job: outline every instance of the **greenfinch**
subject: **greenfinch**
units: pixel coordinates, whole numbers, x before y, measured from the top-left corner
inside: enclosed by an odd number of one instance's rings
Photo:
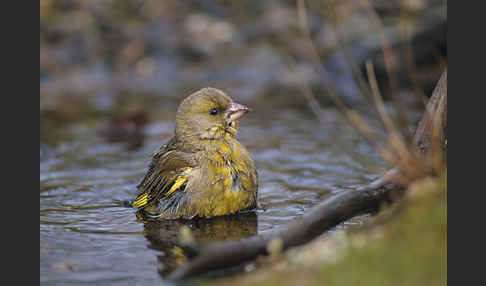
[[[237,132],[238,119],[246,113],[250,111],[248,107],[236,103],[222,91],[212,88],[203,88],[184,99],[179,106],[176,113],[175,132],[171,140],[160,148],[153,156],[149,169],[137,188],[139,192],[132,205],[139,209],[137,213],[145,218],[156,219],[190,219],[196,217],[211,217],[232,214],[245,210],[254,209],[257,205],[258,179],[257,171],[248,151],[235,137]]]

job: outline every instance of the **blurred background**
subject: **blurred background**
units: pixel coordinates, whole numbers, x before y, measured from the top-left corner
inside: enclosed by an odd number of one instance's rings
[[[63,109],[62,105],[76,100],[78,109],[86,108],[93,113],[100,114],[119,109],[121,105],[144,104],[138,95],[142,94],[154,101],[166,96],[183,97],[204,86],[215,86],[241,101],[258,100],[265,97],[300,104],[304,103],[299,96],[298,79],[290,70],[290,65],[316,93],[325,93],[322,75],[314,69],[308,58],[308,40],[300,28],[295,1],[160,1],[142,0],[124,1],[102,0],[93,1],[53,0],[41,0],[40,5],[40,75],[41,117],[50,111]],[[363,100],[348,60],[350,54],[357,68],[364,74],[364,61],[369,59],[373,60],[377,77],[385,96],[389,86],[382,55],[382,35],[386,38],[395,55],[395,70],[401,92],[422,93],[428,97],[446,62],[446,0],[408,0],[330,1],[308,1],[307,14],[310,36],[331,81],[343,98],[358,101]]]
[[[245,221],[245,232],[233,232],[228,236],[215,236],[219,240],[256,234],[284,225],[324,198],[337,192],[353,188],[374,178],[387,167],[371,146],[346,125],[330,95],[335,94],[348,106],[361,112],[371,125],[381,128],[375,109],[369,102],[369,88],[366,61],[372,62],[380,91],[391,114],[396,115],[392,99],[400,98],[411,126],[401,126],[411,131],[419,119],[425,104],[447,63],[446,34],[447,0],[421,0],[225,1],[221,0],[193,1],[40,0],[40,145],[41,283],[50,284],[55,282],[76,283],[105,281],[105,285],[137,281],[142,284],[159,281],[179,255],[167,263],[167,252],[167,238],[154,237],[155,230],[148,236],[145,224],[137,222],[133,210],[122,206],[119,201],[132,199],[154,151],[172,136],[175,111],[181,99],[201,88],[209,86],[223,90],[236,101],[251,107],[254,111],[241,120],[240,141],[250,150],[259,170],[261,203],[268,209],[257,213],[259,218]],[[324,121],[315,119],[315,106],[306,95],[312,94],[322,110]],[[364,216],[340,226],[344,228],[360,224],[368,218]],[[219,228],[241,228],[240,220],[230,223],[224,222]]]

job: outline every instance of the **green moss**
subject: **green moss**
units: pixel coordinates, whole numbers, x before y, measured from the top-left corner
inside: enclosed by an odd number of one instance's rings
[[[420,202],[411,203],[400,215],[384,227],[382,237],[369,243],[362,248],[351,247],[339,263],[328,265],[323,265],[321,270],[316,277],[316,282],[325,282],[330,285],[446,285],[446,225],[445,200],[428,198]]]

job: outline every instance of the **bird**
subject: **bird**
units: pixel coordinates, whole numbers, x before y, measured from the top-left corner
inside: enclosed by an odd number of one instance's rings
[[[235,102],[221,90],[210,87],[206,87],[186,97],[180,104],[176,111],[174,136],[167,143],[163,145],[154,153],[146,173],[141,182],[137,185],[138,193],[131,205],[138,208],[137,215],[145,219],[177,219],[208,218],[232,214],[257,208],[258,186],[258,175],[257,170],[248,150],[236,139],[238,120],[251,109]]]

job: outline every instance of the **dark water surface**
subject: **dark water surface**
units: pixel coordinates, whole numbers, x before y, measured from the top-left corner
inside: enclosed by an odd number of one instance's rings
[[[332,124],[322,127],[305,108],[280,107],[270,104],[255,105],[254,111],[241,120],[239,138],[251,153],[259,172],[259,200],[264,209],[245,214],[200,221],[147,223],[136,221],[135,209],[124,207],[120,201],[133,199],[136,192],[135,188],[147,169],[152,153],[172,136],[175,108],[167,109],[145,127],[147,137],[141,148],[129,149],[125,143],[108,143],[96,134],[96,125],[91,122],[80,121],[63,125],[61,129],[64,136],[54,133],[41,133],[40,156],[40,280],[42,285],[150,285],[167,282],[163,276],[185,261],[184,253],[176,244],[181,225],[188,226],[199,241],[213,241],[234,239],[253,235],[284,226],[323,199],[338,192],[348,190],[375,177],[376,168],[383,167],[374,150],[348,128],[341,128],[343,123],[332,108],[325,113]],[[343,227],[367,219],[363,217],[338,227]],[[177,106],[177,99],[162,99],[171,102],[172,106]],[[41,119],[41,129],[51,124]]]

